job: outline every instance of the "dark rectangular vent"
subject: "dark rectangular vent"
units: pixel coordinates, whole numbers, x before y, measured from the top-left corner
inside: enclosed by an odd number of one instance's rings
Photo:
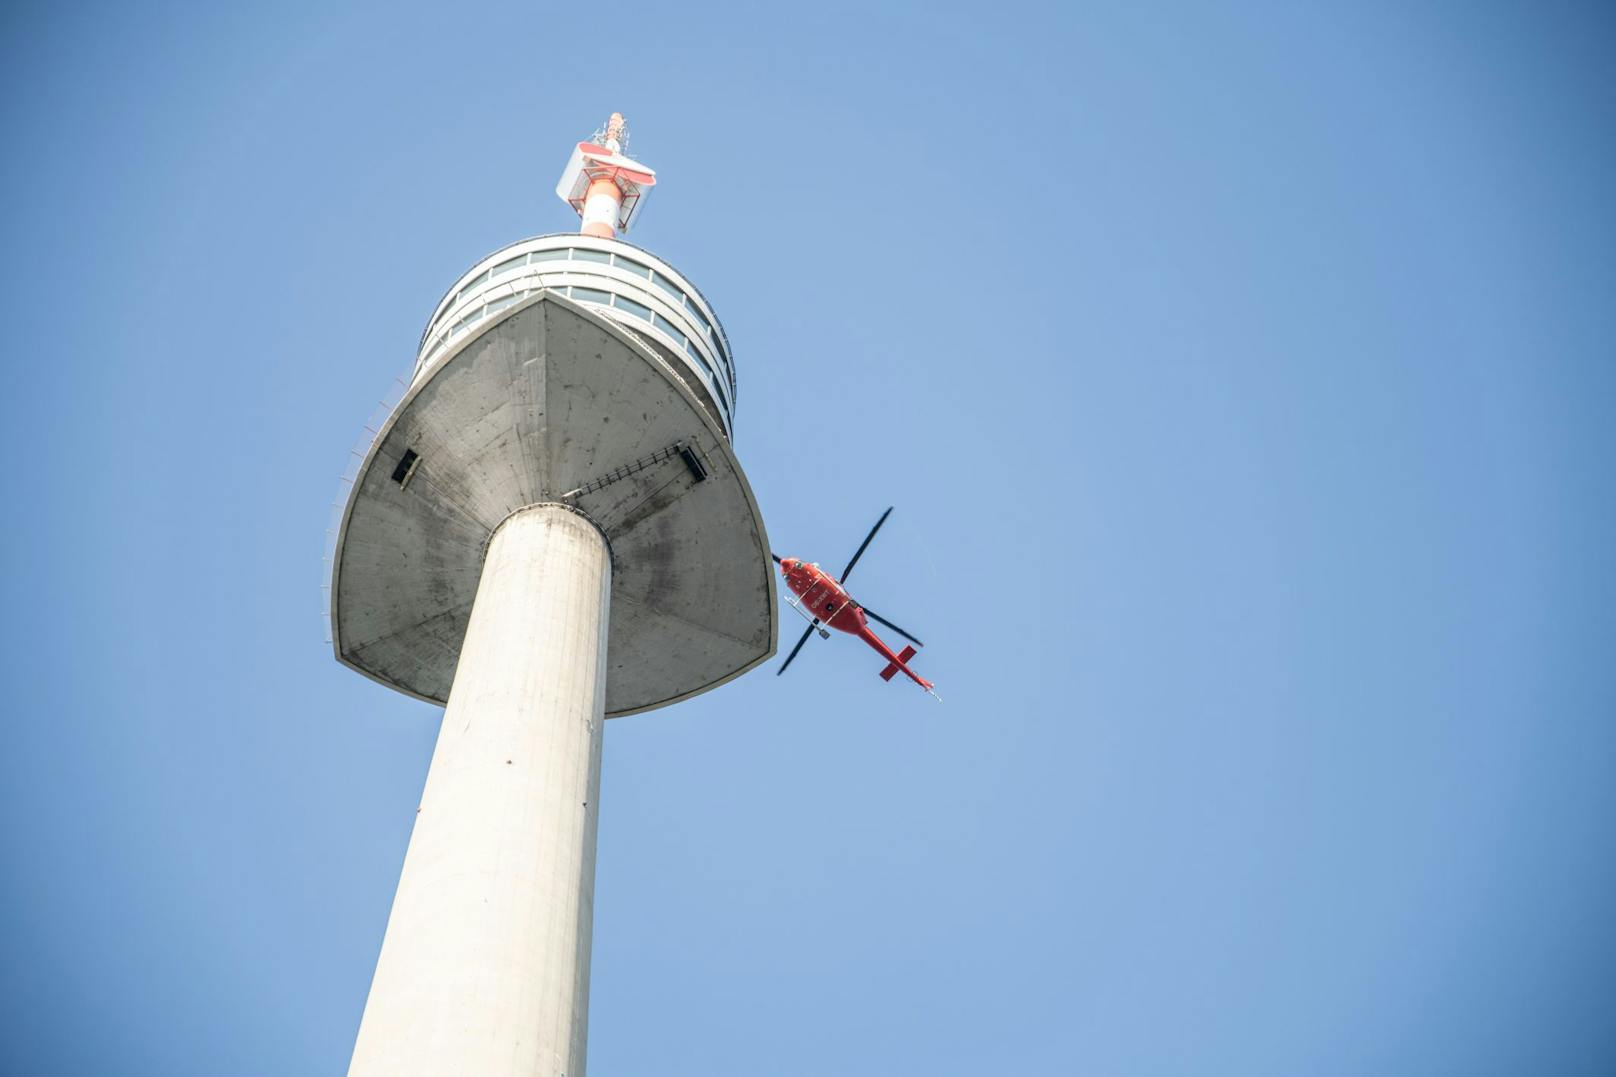
[[[411,476],[417,464],[419,457],[415,450],[407,449],[392,472],[391,477],[393,481],[403,486]]]
[[[709,476],[704,464],[691,447],[684,446],[679,449],[681,457],[694,478],[694,482],[702,482]]]

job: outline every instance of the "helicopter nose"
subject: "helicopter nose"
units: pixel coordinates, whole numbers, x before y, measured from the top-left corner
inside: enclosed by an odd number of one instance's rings
[[[799,563],[797,559],[791,558],[786,558],[781,560],[780,565],[782,574],[787,575],[794,571]]]

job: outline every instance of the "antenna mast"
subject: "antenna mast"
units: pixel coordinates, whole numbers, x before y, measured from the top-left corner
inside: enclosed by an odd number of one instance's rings
[[[557,195],[575,209],[582,219],[581,234],[613,239],[618,232],[627,232],[655,179],[655,172],[625,155],[628,138],[627,123],[621,113],[613,112],[603,130],[597,130],[590,141],[578,142],[556,188]]]

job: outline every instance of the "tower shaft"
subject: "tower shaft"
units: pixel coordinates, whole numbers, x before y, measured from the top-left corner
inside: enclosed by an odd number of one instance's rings
[[[453,1073],[506,1077],[584,1077],[593,896],[612,561],[605,539],[589,521],[562,506],[545,504],[521,509],[498,526],[491,539],[349,1072],[352,1077],[420,1077]]]

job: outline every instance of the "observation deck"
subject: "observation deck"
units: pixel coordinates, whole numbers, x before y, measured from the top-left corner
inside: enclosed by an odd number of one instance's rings
[[[480,324],[543,289],[613,319],[662,358],[731,440],[736,384],[728,341],[718,317],[696,287],[666,261],[628,242],[561,232],[523,240],[489,254],[465,273],[439,302],[421,338],[412,384],[419,381],[456,343]]]
[[[625,131],[615,115],[604,146],[580,142],[557,191],[584,219],[584,233],[551,233],[512,243],[482,258],[456,280],[426,322],[407,392],[375,434],[352,483],[332,552],[331,639],[338,660],[382,683],[426,701],[447,702],[491,540],[504,521],[533,506],[558,506],[589,520],[608,543],[610,592],[604,711],[607,718],[661,707],[715,687],[768,658],[776,643],[775,586],[764,523],[732,445],[736,379],[729,343],[714,310],[693,283],[664,259],[616,237],[655,181],[650,170],[619,153]]]

